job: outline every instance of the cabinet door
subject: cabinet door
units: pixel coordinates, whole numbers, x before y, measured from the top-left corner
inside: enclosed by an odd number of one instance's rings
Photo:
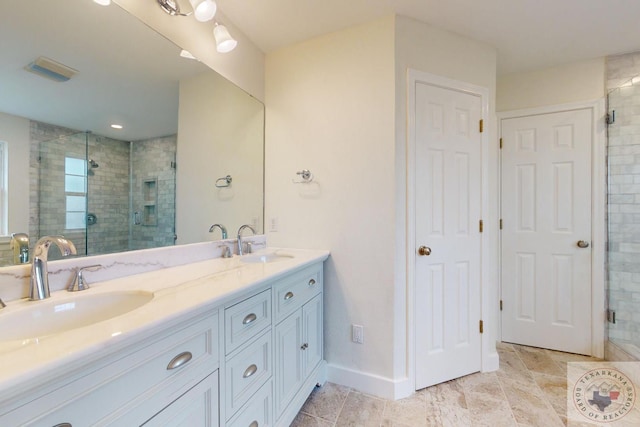
[[[284,320],[276,327],[275,337],[276,343],[276,414],[280,414],[286,407],[288,403],[295,395],[302,384],[304,379],[303,372],[302,350],[301,349],[303,343],[302,336],[302,309],[299,309]]]
[[[142,425],[146,427],[163,427],[167,426],[182,427],[215,427],[219,426],[218,394],[218,370],[210,375],[156,415]],[[121,420],[125,423],[119,425],[125,425],[127,420]]]
[[[306,379],[321,361],[323,357],[323,305],[322,294],[319,294],[303,306],[303,350],[302,354],[303,360],[303,379]]]

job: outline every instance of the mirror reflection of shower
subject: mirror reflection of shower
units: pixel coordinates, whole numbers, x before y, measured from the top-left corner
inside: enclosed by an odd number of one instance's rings
[[[91,159],[89,159],[88,162],[88,166],[87,175],[91,176],[94,175],[94,171],[92,170],[99,167],[99,165],[95,160]]]

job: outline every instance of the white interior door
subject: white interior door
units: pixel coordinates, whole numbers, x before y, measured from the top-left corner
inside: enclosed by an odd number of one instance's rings
[[[416,373],[416,390],[481,370],[481,343],[479,325],[481,310],[481,237],[479,226],[481,215],[481,136],[479,126],[482,104],[481,97],[471,94],[418,82],[415,86],[415,229],[417,246],[424,246],[417,257],[415,265]]]
[[[583,354],[591,354],[591,152],[593,133],[591,109],[576,110],[505,119],[501,120],[502,150],[502,211],[503,227],[501,239],[502,250],[502,341]]]

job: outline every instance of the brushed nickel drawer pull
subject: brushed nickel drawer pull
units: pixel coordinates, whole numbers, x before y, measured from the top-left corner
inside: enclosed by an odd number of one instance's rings
[[[257,421],[253,421],[249,426],[250,427],[258,427],[259,425]]]
[[[245,370],[243,374],[243,378],[248,378],[255,374],[257,371],[257,366],[254,364],[252,364]]]
[[[284,297],[284,300],[288,300],[294,297],[294,294],[291,292],[287,292]]]
[[[306,350],[308,347],[308,343],[304,343],[301,347],[301,350]]]
[[[187,351],[182,353],[181,353],[176,356],[171,360],[167,366],[166,370],[172,370],[178,368],[187,363],[192,359],[192,353]]]
[[[249,313],[243,320],[243,325],[247,325],[252,323],[253,322],[257,319],[257,317],[255,313]]]
[[[315,279],[310,279],[308,283],[309,286],[314,286],[316,283]]]

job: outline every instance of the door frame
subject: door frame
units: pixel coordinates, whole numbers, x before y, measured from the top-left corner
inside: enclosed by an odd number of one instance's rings
[[[490,92],[488,88],[408,68],[407,75],[407,150],[406,154],[407,184],[406,226],[407,322],[407,361],[409,382],[415,391],[416,377],[416,312],[415,291],[416,285],[415,268],[416,264],[415,211],[416,188],[415,177],[416,166],[415,161],[416,146],[415,125],[416,110],[415,105],[415,87],[417,82],[478,96],[481,101],[482,118],[484,122],[484,130],[481,134],[481,174],[482,178],[481,191],[481,214],[484,221],[484,231],[481,237],[481,259],[480,263],[481,275],[481,318],[484,322],[484,332],[481,336],[481,372],[495,371],[500,367],[495,344],[498,334],[496,321],[499,317],[496,312],[498,305],[496,297],[498,293],[497,282],[494,277],[497,272],[498,261],[496,204],[492,210],[490,194],[497,192],[496,179],[490,172],[491,159],[497,157],[496,145],[492,151],[490,144],[490,135],[494,133],[493,117],[489,109]]]
[[[606,234],[605,212],[606,208],[606,147],[605,98],[595,100],[589,101],[507,111],[497,113],[499,138],[502,138],[502,120],[523,117],[585,109],[590,110],[592,119],[591,170],[591,210],[592,220],[591,231],[592,235],[591,270],[591,325],[592,357],[604,358],[606,316],[605,295],[605,284],[606,270],[605,266]],[[498,280],[501,299],[502,293],[502,239],[500,235],[499,242],[499,271]],[[499,154],[499,200],[500,206],[499,215],[502,215],[502,156]],[[499,337],[502,340],[502,321],[500,312]]]

